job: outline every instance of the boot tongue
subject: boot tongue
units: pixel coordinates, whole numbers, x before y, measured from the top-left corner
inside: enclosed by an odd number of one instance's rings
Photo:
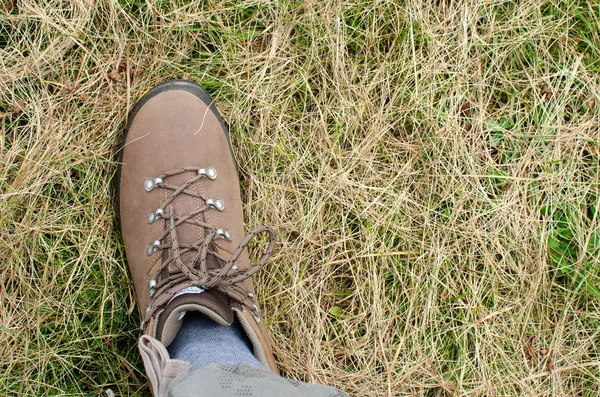
[[[234,315],[231,309],[228,296],[216,290],[207,291],[199,287],[193,286],[184,289],[175,294],[168,304],[163,312],[158,316],[155,335],[165,346],[169,346],[175,338],[181,327],[185,314],[190,311],[195,311],[200,312],[219,324],[224,326],[228,326],[232,324],[234,320]],[[207,269],[216,269],[223,266],[223,262],[211,254],[208,254],[206,258],[206,265]],[[164,269],[164,276],[168,278],[168,272],[173,269]],[[182,257],[183,262],[190,259]],[[216,248],[211,246],[213,250]]]
[[[165,309],[159,316],[156,328],[156,338],[166,346],[170,345],[181,327],[186,312],[191,311],[197,311],[205,315],[221,325],[228,326],[232,324],[234,320],[234,315],[229,304],[229,298],[224,294],[218,291],[205,291],[198,287],[190,287],[181,291],[175,295],[168,304]]]

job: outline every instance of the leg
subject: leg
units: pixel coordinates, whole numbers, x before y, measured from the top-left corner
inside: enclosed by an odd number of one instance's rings
[[[182,393],[187,387],[215,374],[234,374],[240,387],[265,384],[287,385],[298,390],[311,386],[279,378],[268,335],[264,326],[250,277],[264,266],[274,247],[275,241],[274,233],[269,226],[257,227],[245,236],[237,170],[227,130],[209,95],[198,85],[185,81],[171,81],[153,88],[140,101],[132,113],[127,132],[119,178],[119,202],[122,230],[128,263],[135,286],[138,305],[143,321],[141,326],[143,334],[139,346],[155,396],[167,395],[171,383],[177,387],[172,393]],[[268,234],[269,242],[261,258],[254,265],[249,262],[247,244],[260,233]]]

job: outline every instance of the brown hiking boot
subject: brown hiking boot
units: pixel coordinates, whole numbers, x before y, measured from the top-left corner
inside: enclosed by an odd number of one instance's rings
[[[199,311],[220,324],[227,326],[238,320],[253,345],[254,355],[265,367],[277,372],[268,336],[262,322],[250,277],[264,266],[274,247],[274,233],[269,227],[261,226],[245,236],[237,170],[227,130],[209,95],[199,85],[186,81],[170,81],[152,88],[136,105],[129,122],[118,183],[121,226],[129,269],[135,285],[138,307],[143,318],[142,331],[146,335],[140,345],[142,352],[154,341],[159,340],[164,347],[151,347],[161,351],[173,341],[181,325],[181,319],[186,311]],[[246,246],[253,237],[262,232],[269,234],[270,241],[263,255],[256,265],[251,266]],[[160,382],[160,375],[149,375],[153,383]]]

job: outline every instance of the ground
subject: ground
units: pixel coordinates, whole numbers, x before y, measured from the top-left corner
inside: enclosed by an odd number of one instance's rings
[[[272,261],[255,280],[280,369],[291,378],[337,386],[356,396],[597,396],[600,392],[600,175],[600,5],[594,1],[560,0],[362,0],[288,1],[2,0],[0,12],[0,396],[103,396],[109,387],[119,396],[150,395],[136,349],[139,321],[118,228],[114,181],[127,113],[145,90],[166,79],[183,78],[198,82],[212,94],[230,129],[240,172],[247,228],[270,223],[280,238]]]

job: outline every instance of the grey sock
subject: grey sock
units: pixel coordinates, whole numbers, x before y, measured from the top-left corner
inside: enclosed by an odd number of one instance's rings
[[[185,316],[180,330],[171,344],[167,348],[171,358],[191,363],[191,371],[210,364],[225,365],[236,365],[245,362],[256,368],[265,368],[253,355],[251,345],[240,324],[236,322],[230,326],[222,326],[199,312],[188,312]]]

